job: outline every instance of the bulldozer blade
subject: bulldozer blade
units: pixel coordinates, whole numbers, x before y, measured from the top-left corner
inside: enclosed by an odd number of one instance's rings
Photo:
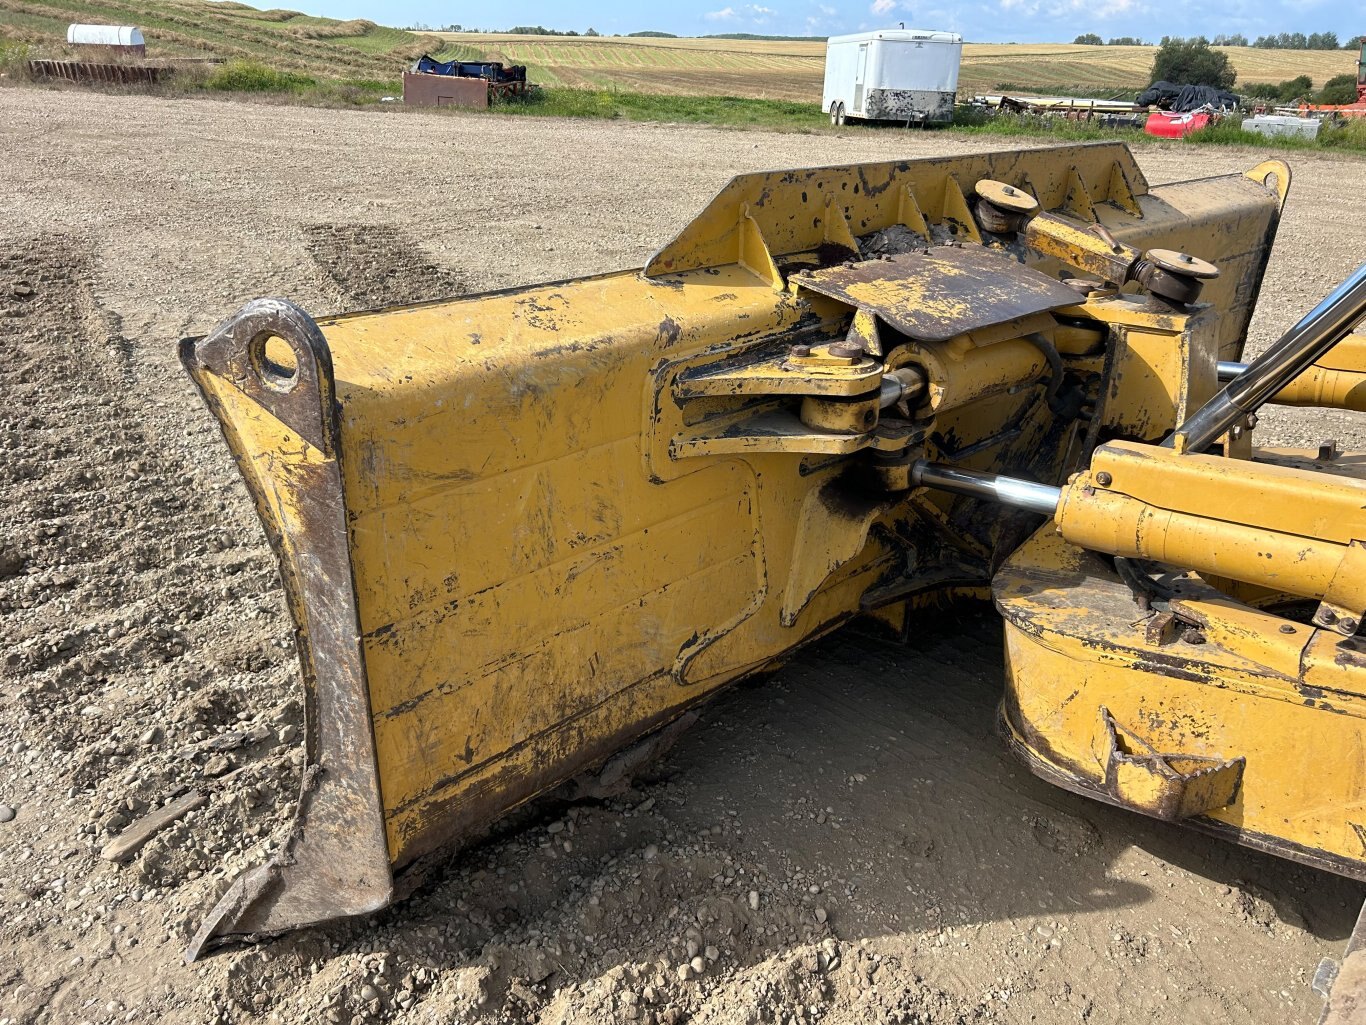
[[[394,899],[396,875],[430,853],[466,842],[515,806],[598,767],[735,680],[761,671],[844,622],[945,582],[986,584],[1012,536],[1001,518],[966,515],[912,493],[905,476],[912,459],[960,457],[979,467],[1052,481],[1066,473],[1075,430],[1044,403],[1050,346],[1021,340],[1062,328],[1068,268],[1054,257],[983,239],[970,206],[975,182],[988,178],[1018,185],[1058,217],[1091,218],[1127,246],[1177,248],[1220,263],[1221,276],[1205,286],[1217,319],[1120,299],[1121,316],[1179,342],[1187,320],[1214,334],[1220,359],[1237,360],[1290,178],[1284,165],[1150,189],[1126,147],[1098,145],[747,175],[736,179],[645,268],[446,301],[317,319],[280,298],[251,301],[207,336],[182,342],[181,358],[219,423],[273,545],[295,626],[305,709],[305,770],[293,832],[273,859],[236,879],[196,932],[189,959],[218,943],[375,911]],[[883,276],[830,273],[891,245],[928,255],[903,260],[916,290]],[[951,283],[968,266],[979,292],[998,279],[1002,294],[965,319]],[[896,356],[910,345],[962,380],[924,382]],[[598,777],[616,783],[634,754]]]

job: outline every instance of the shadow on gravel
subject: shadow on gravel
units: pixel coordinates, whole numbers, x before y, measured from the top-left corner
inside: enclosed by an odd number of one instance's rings
[[[308,985],[344,1021],[413,1008],[472,1021],[795,1021],[784,1009],[819,1005],[842,1021],[1016,1021],[1022,1005],[1044,1017],[1111,1005],[1091,988],[1127,987],[1147,1001],[1168,987],[1204,995],[1213,1007],[1240,1006],[1261,958],[1285,959],[1285,940],[1301,928],[1332,942],[1348,935],[1363,892],[1358,884],[1077,797],[1035,779],[1007,753],[994,728],[1002,677],[1000,623],[989,608],[973,606],[920,618],[912,642],[894,648],[848,631],[812,646],[772,679],[734,689],[703,709],[704,720],[623,799],[575,803],[543,798],[501,822],[487,840],[455,856],[407,901],[371,918],[276,941],[252,962],[268,972],[293,959],[322,966]],[[1227,977],[1202,962],[1204,944],[1231,944]],[[992,1003],[1003,977],[1017,1004]]]

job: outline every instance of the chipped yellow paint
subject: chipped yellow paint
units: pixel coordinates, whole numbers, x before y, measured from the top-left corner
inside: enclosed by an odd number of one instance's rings
[[[1062,356],[1079,375],[1104,372],[1103,339],[1147,331],[1153,346],[1129,345],[1158,381],[1138,402],[1158,406],[1150,422],[1170,421],[1195,392],[1177,341],[1194,338],[1206,356],[1244,337],[1281,199],[1242,174],[1150,189],[1125,148],[1098,146],[741,176],[641,273],[626,272],[318,321],[323,418],[335,417],[337,452],[319,453],[211,367],[197,368],[290,573],[310,560],[297,546],[296,471],[337,460],[363,676],[389,862],[400,867],[445,842],[463,840],[512,807],[585,770],[729,682],[769,665],[854,616],[885,606],[913,607],[938,587],[959,594],[984,584],[1002,543],[999,523],[943,498],[907,493],[904,470],[920,454],[982,469],[1023,470],[1057,481],[1075,464],[1082,427],[1059,422],[1042,397],[1060,312],[1097,327],[1069,328]],[[1061,209],[1082,179],[1099,219],[1130,246],[1180,248],[1218,261],[1225,272],[1206,294],[1220,314],[1204,334],[1190,332],[1187,318],[1118,299],[1109,315],[1096,303],[1057,299],[1062,264],[1044,255],[989,253],[1008,269],[977,305],[954,300],[952,262],[940,261],[937,293],[885,279],[848,302],[802,287],[800,272],[832,269],[850,242],[899,223],[931,241],[985,254],[966,197],[984,176],[1028,186],[1046,210]],[[930,386],[905,412],[880,410],[881,373],[920,366]],[[921,310],[940,327],[975,317],[973,327],[914,342],[888,327],[890,307]],[[829,353],[867,303],[856,339],[878,340],[888,351],[839,361]],[[293,609],[306,641],[311,610]]]
[[[1101,558],[1070,544],[1048,526],[1010,557],[994,582],[995,600],[1006,621],[1007,691],[1002,715],[1016,746],[1036,772],[1059,785],[1139,810],[1151,811],[1135,780],[1120,794],[1107,784],[1109,745],[1099,711],[1103,708],[1158,752],[1217,760],[1246,759],[1240,785],[1232,802],[1207,810],[1192,821],[1232,840],[1366,879],[1366,795],[1360,786],[1366,770],[1366,667],[1339,658],[1340,636],[1249,608],[1226,620],[1220,591],[1192,582],[1191,591],[1208,619],[1197,644],[1178,635],[1168,643],[1153,646],[1145,638],[1146,619],[1127,588]],[[1257,647],[1247,644],[1247,630],[1261,638]]]

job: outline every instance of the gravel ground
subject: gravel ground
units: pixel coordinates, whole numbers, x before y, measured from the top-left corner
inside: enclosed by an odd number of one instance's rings
[[[1363,897],[1362,886],[1085,801],[1034,780],[1005,755],[992,727],[1001,681],[1000,625],[985,611],[927,620],[916,642],[895,650],[839,635],[767,683],[731,690],[628,795],[604,803],[535,802],[441,869],[410,901],[371,917],[181,964],[186,933],[229,876],[269,853],[291,811],[300,760],[291,632],[271,558],[237,473],[174,357],[177,338],[202,332],[252,296],[286,295],[317,314],[638,265],[739,171],[995,148],[1000,142],[898,131],[795,135],[636,124],[353,112],[0,87],[0,764],[0,1022],[701,1022],[1312,1022],[1319,1008],[1308,982],[1320,957],[1338,955]],[[1254,351],[1290,324],[1366,253],[1366,162],[1295,158],[1296,181],[1251,340]],[[1138,153],[1151,182],[1241,170],[1262,158],[1255,152],[1152,146]],[[148,808],[193,789],[207,800],[120,865],[98,852]],[[1277,411],[1263,420],[1273,441],[1360,438],[1349,418]]]

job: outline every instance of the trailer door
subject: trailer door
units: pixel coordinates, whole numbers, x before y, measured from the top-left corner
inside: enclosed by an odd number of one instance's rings
[[[865,82],[867,66],[869,45],[865,43],[859,44],[856,66],[855,85],[853,109],[861,115],[863,111]]]

